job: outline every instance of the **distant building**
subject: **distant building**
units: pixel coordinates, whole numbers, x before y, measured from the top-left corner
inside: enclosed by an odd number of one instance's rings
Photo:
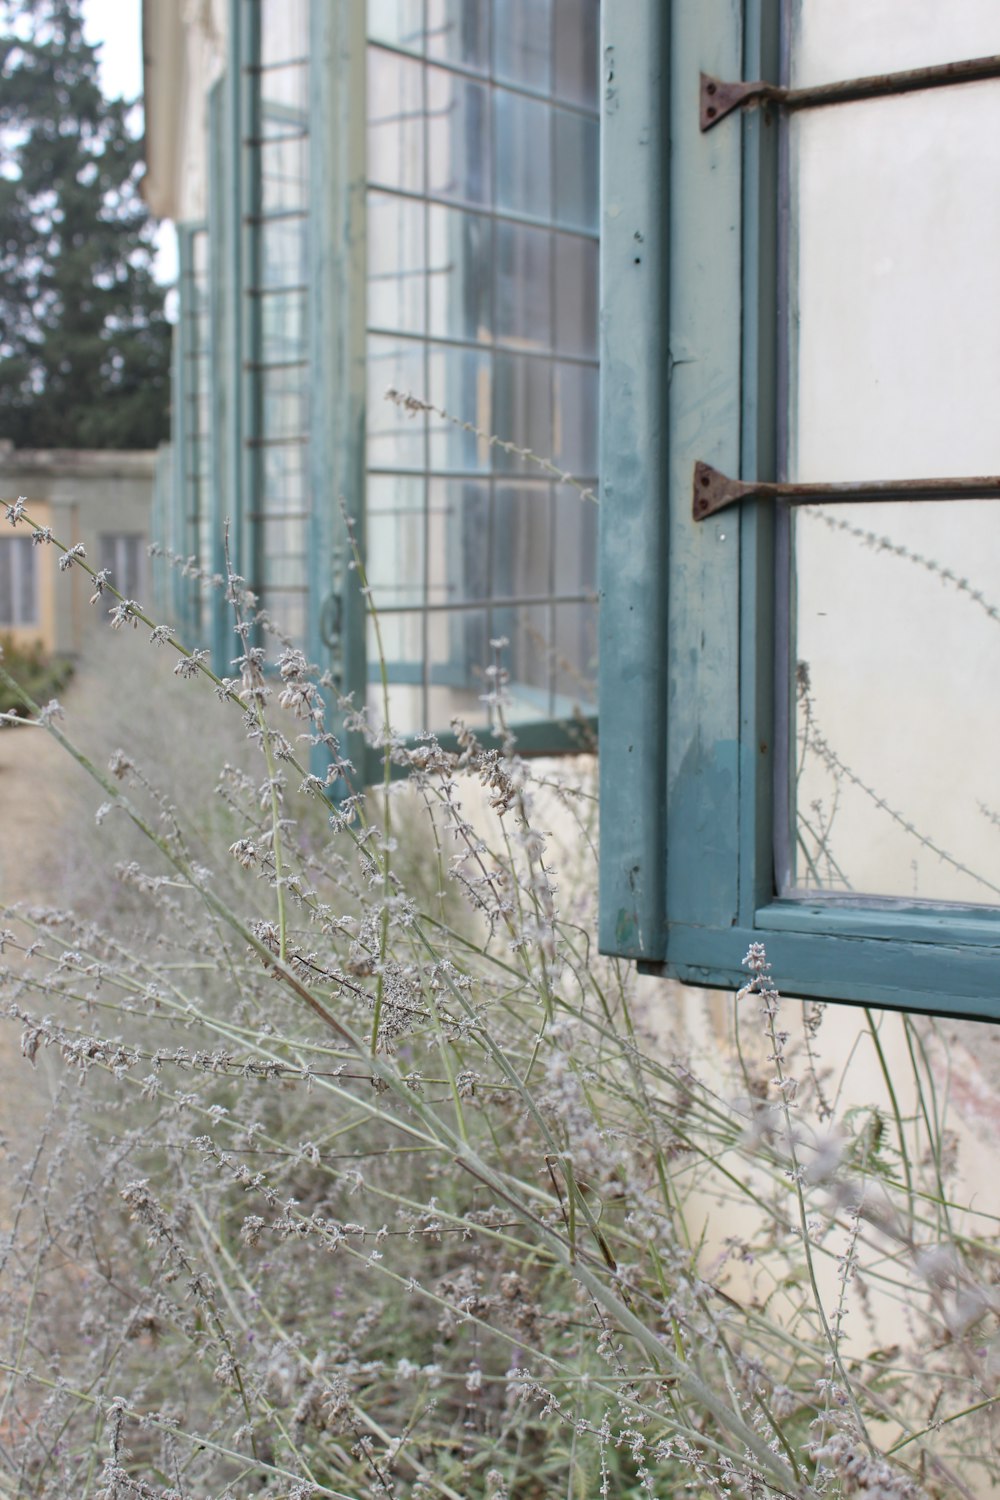
[[[28,514],[38,527],[48,527],[66,548],[82,543],[90,566],[109,569],[112,583],[127,597],[145,599],[148,580],[148,547],[156,453],[85,450],[17,450],[9,443],[0,442],[0,494],[9,502],[22,495],[28,500]],[[72,568],[59,577],[57,549],[33,544],[28,527],[0,530],[0,633],[27,647],[39,641],[47,651],[68,655],[78,654],[95,609],[87,603],[93,590],[83,570]]]

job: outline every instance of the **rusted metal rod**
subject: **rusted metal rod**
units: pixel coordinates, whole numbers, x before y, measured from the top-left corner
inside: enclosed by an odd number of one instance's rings
[[[1000,54],[891,73],[886,73],[795,89],[784,87],[763,81],[730,82],[702,73],[700,93],[700,127],[704,133],[736,109],[770,103],[789,111],[826,106],[950,86],[1000,77]]]
[[[708,464],[700,461],[695,464],[693,491],[693,516],[696,521],[704,520],[729,506],[748,499],[782,499],[794,505],[820,502],[847,503],[912,501],[1000,499],[1000,476],[987,476],[929,479],[860,481],[809,484],[799,483],[747,482],[732,479]]]

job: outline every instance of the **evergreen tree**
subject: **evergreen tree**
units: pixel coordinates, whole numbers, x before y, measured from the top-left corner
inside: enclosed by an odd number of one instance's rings
[[[101,96],[96,48],[84,40],[79,0],[6,0],[0,44],[0,437],[22,447],[151,448],[168,435],[170,336],[163,309],[164,293],[152,277],[154,225],[138,191],[142,171],[141,144],[129,128],[130,104]]]

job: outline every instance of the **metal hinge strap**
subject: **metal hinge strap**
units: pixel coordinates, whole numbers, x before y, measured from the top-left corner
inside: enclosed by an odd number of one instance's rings
[[[747,482],[732,479],[708,464],[698,461],[695,466],[693,492],[693,516],[696,521],[704,520],[725,508],[747,499],[782,499],[793,505],[822,502],[845,503],[948,500],[1000,499],[1000,476],[928,479],[861,481],[809,484],[795,483]]]
[[[789,111],[826,106],[962,84],[1000,77],[1000,56],[995,55],[891,73],[886,73],[795,89],[784,87],[763,81],[727,82],[707,74],[701,73],[700,104],[700,127],[703,132],[711,129],[734,110],[764,104],[772,104]]]

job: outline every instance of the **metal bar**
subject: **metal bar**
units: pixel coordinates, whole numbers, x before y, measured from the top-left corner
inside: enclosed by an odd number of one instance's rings
[[[259,61],[245,64],[241,70],[246,76],[253,76],[265,74],[290,68],[304,67],[308,66],[310,61],[309,56],[296,57],[264,63]]]
[[[506,597],[492,594],[479,599],[463,600],[449,600],[422,605],[418,603],[406,604],[389,604],[379,602],[369,611],[379,616],[394,615],[420,615],[465,613],[486,611],[491,607],[503,609],[553,605],[596,605],[598,599],[596,593],[576,593],[578,594],[532,595]],[[373,586],[373,594],[380,593],[378,586]],[[396,585],[395,588],[405,588],[413,585]]]
[[[492,73],[486,81],[502,88],[505,93],[531,100],[550,104],[555,103],[566,112],[596,121],[599,117],[599,112],[593,108],[562,97],[557,98],[550,92],[540,91],[506,79],[499,80]],[[436,71],[451,74],[477,84],[484,84],[484,73],[442,57],[433,57],[432,62]],[[369,45],[372,49],[393,55],[411,62],[422,62],[422,55],[380,39],[371,39]]]
[[[244,214],[243,219],[244,225],[253,228],[272,222],[295,220],[304,220],[308,218],[308,209],[305,205],[292,208]],[[248,141],[244,140],[244,145],[248,145]]]
[[[461,210],[478,218],[489,218],[500,222],[555,230],[564,237],[599,242],[599,231],[576,228],[572,226],[543,221],[526,213],[492,207],[487,204],[478,204],[472,209]],[[370,179],[368,183],[369,190],[381,196],[389,196],[416,203],[438,206],[454,210],[457,206],[454,197],[441,193],[425,192],[396,187],[390,187]]]
[[[244,144],[249,147],[258,148],[269,146],[309,140],[310,134],[308,127],[283,134],[268,134],[257,136],[248,136],[244,138]]]
[[[1000,77],[1000,54],[891,73],[873,75],[796,89],[779,86],[762,80],[730,83],[702,72],[700,92],[700,125],[703,132],[708,131],[736,109],[772,103],[788,111],[813,108],[957,85]]]
[[[494,334],[492,343],[448,336],[413,334],[381,325],[369,324],[368,332],[381,337],[398,339],[401,344],[415,347],[429,342],[435,347],[451,348],[479,353],[513,354],[520,357],[598,370],[599,360],[587,355],[562,354],[551,347],[529,348]],[[541,226],[543,232],[548,226]],[[388,359],[394,354],[387,354]]]
[[[860,481],[809,484],[795,483],[745,482],[731,479],[710,465],[699,461],[695,464],[693,490],[693,518],[698,522],[745,499],[782,499],[794,505],[825,501],[836,503],[993,499],[1000,498],[1000,476],[984,476],[930,479]]]

